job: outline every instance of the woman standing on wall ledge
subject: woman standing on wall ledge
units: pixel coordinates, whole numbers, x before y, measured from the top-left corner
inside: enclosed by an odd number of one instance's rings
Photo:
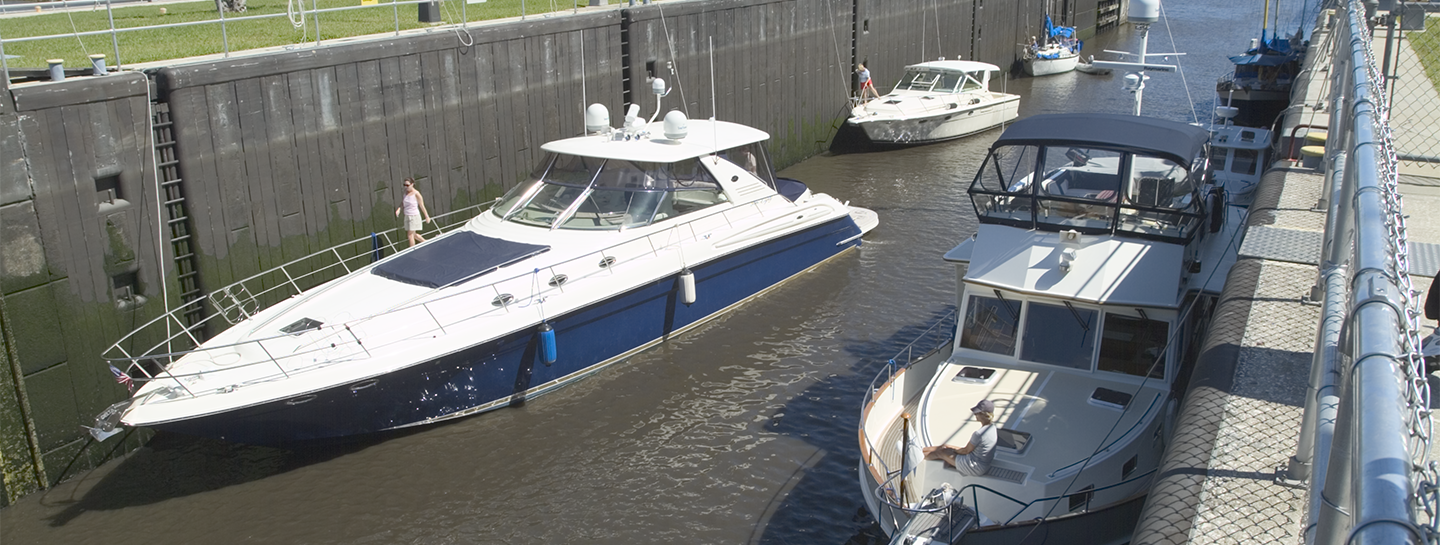
[[[424,204],[423,197],[415,186],[414,178],[406,178],[403,183],[405,194],[402,200],[402,205],[396,209],[395,215],[399,217],[403,209],[405,219],[404,224],[408,234],[409,246],[413,247],[418,242],[425,242],[424,237],[419,233],[422,229],[421,213],[424,213],[424,221],[434,223]]]

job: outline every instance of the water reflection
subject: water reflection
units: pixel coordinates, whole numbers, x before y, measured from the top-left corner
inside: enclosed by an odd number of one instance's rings
[[[939,256],[975,231],[974,213],[964,192],[997,130],[950,143],[873,153],[828,154],[789,168],[782,174],[880,213],[881,225],[861,247],[692,332],[605,370],[595,377],[517,408],[397,435],[283,450],[160,436],[148,448],[0,511],[0,543],[187,543],[207,541],[285,543],[538,543],[546,542],[859,543],[885,541],[865,512],[856,477],[858,402],[881,364],[954,305],[954,269]],[[1167,5],[1180,50],[1187,75],[1157,74],[1146,89],[1146,114],[1191,121],[1191,99],[1205,117],[1215,76],[1230,68],[1223,56],[1248,40],[1225,4]],[[1021,115],[1069,111],[1129,112],[1130,96],[1119,90],[1119,77],[1072,74],[1005,80],[1004,89],[1023,96]],[[1104,58],[1103,49],[1135,49],[1134,34],[1127,28],[1086,42],[1086,52]],[[1174,51],[1162,29],[1155,29],[1150,50]]]

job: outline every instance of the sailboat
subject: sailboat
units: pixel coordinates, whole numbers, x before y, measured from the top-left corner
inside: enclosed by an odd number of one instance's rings
[[[1023,54],[1023,64],[1025,73],[1032,76],[1041,76],[1067,72],[1075,69],[1079,60],[1079,52],[1084,43],[1075,38],[1075,27],[1055,26],[1048,13],[1045,17],[1043,41],[1038,41],[1033,38],[1030,44],[1025,47]]]
[[[1292,83],[1299,70],[1306,47],[1301,30],[1283,40],[1279,35],[1278,26],[1265,23],[1271,17],[1270,2],[1265,1],[1260,38],[1252,40],[1244,54],[1228,57],[1234,65],[1233,72],[1222,75],[1215,84],[1219,102],[1237,108],[1239,114],[1232,120],[1238,125],[1254,127],[1268,127],[1289,103]],[[1278,0],[1275,6],[1275,16],[1278,20]]]

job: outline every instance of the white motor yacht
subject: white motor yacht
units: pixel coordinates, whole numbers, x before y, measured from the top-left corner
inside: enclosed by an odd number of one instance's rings
[[[99,438],[121,426],[146,427],[245,443],[270,444],[353,435],[434,423],[516,404],[583,378],[624,357],[680,333],[856,246],[878,221],[873,213],[774,175],[765,147],[766,132],[731,122],[692,120],[673,110],[661,122],[637,116],[634,105],[623,126],[614,129],[603,106],[592,105],[586,115],[586,135],[546,143],[539,166],[495,204],[455,230],[371,264],[345,265],[351,273],[303,291],[292,276],[267,273],[251,279],[294,292],[264,309],[242,286],[216,290],[241,303],[213,316],[235,316],[235,323],[207,340],[180,308],[117,342],[105,355],[118,374],[142,384],[130,399],[103,412],[92,432]]]
[[[989,91],[989,86],[1000,70],[995,65],[973,61],[939,60],[907,66],[902,79],[889,94],[854,107],[847,122],[862,129],[873,144],[923,144],[963,137],[993,128],[1018,118],[1019,95]]]
[[[892,359],[875,379],[864,400],[859,431],[861,488],[870,511],[896,542],[968,543],[1017,542],[1037,531],[1066,536],[1066,542],[1118,543],[1127,540],[1168,441],[1186,362],[1193,357],[1207,321],[1207,311],[1233,263],[1247,208],[1212,181],[1209,165],[1211,133],[1204,127],[1145,117],[1108,114],[1052,114],[1025,118],[1011,125],[992,146],[969,191],[980,223],[976,234],[943,254],[960,274],[952,339],[924,357]],[[969,410],[983,399],[994,403],[998,440],[992,464],[981,476],[966,476],[939,459],[923,459],[924,446],[964,446],[982,424]]]

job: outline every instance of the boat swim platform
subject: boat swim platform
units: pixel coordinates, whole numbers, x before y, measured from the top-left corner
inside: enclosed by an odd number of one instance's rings
[[[1282,481],[1297,446],[1314,348],[1321,319],[1321,305],[1307,300],[1317,279],[1326,213],[1316,207],[1322,204],[1326,164],[1313,170],[1281,156],[1263,178],[1256,192],[1239,256],[1220,297],[1172,441],[1131,542],[1138,544],[1304,543],[1309,504],[1307,487]],[[1402,170],[1399,177],[1412,259],[1412,286],[1422,300],[1440,265],[1440,172],[1433,177]],[[1317,29],[1305,71],[1314,76],[1296,81],[1303,89],[1281,125],[1281,154],[1285,154],[1284,140],[1301,125],[1329,126],[1328,113],[1312,106],[1322,102],[1333,52],[1315,45],[1327,42],[1329,29]],[[1410,123],[1407,116],[1434,117],[1435,106],[1391,110],[1392,124]],[[1377,29],[1372,46],[1378,51],[1384,47],[1383,31]],[[1440,391],[1440,378],[1430,375],[1431,391]],[[1440,451],[1432,443],[1430,459],[1440,459]],[[1423,320],[1422,327],[1434,327],[1433,321]]]

